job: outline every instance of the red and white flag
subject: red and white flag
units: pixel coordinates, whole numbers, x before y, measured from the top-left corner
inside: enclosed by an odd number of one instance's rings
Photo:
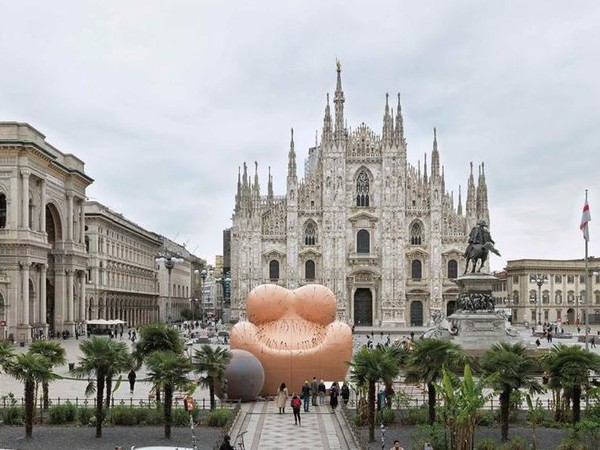
[[[580,226],[581,231],[582,229],[584,239],[589,242],[589,225],[588,225],[591,220],[591,219],[590,211],[588,203],[586,198],[586,200],[583,209],[583,211]]]

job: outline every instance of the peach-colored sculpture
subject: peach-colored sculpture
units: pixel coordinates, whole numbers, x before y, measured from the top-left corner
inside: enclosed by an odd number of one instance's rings
[[[305,380],[310,381],[314,375],[318,379],[331,380],[344,380],[348,368],[346,362],[352,358],[352,335],[350,327],[346,324],[334,321],[336,313],[336,302],[333,293],[323,285],[306,285],[292,291],[276,285],[266,284],[257,287],[250,292],[247,299],[248,322],[238,322],[230,332],[231,349],[242,349],[253,353],[263,364],[265,379],[262,395],[274,395],[281,383],[285,382],[290,393],[299,391]]]

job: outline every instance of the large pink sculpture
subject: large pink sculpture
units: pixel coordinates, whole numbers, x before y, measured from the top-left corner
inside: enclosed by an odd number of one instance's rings
[[[336,301],[332,292],[323,285],[307,285],[292,291],[276,285],[266,284],[257,287],[250,292],[247,301],[248,321],[237,323],[232,329],[230,335],[231,348],[247,350],[256,356],[264,367],[265,379],[262,391],[262,395],[274,395],[281,383],[285,382],[290,393],[299,391],[305,380],[310,381],[313,376],[327,381],[344,380],[348,367],[346,363],[352,357],[352,335],[350,327],[346,324],[335,321],[336,309]]]

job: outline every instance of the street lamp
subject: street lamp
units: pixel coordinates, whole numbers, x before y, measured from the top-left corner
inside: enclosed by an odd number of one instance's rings
[[[176,263],[184,261],[177,254],[165,251],[164,253],[159,255],[155,257],[155,261],[164,263],[164,265],[168,272],[168,296],[166,312],[167,314],[167,323],[170,324],[172,319],[172,298],[171,273],[176,264]]]
[[[200,275],[201,279],[200,290],[199,288],[200,306],[201,310],[200,313],[201,317],[201,321],[203,321],[204,317],[204,294],[203,290],[205,281],[208,273],[206,269],[202,269],[200,272],[200,270],[196,270],[193,272],[197,275]]]
[[[217,282],[221,284],[222,288],[221,305],[219,318],[223,318],[223,310],[225,307],[229,307],[229,303],[230,295],[229,297],[230,289],[230,284],[231,280],[229,272],[225,272],[222,277],[216,279]]]
[[[541,327],[541,311],[542,313],[541,289],[542,285],[547,281],[547,276],[542,274],[536,274],[531,276],[530,281],[534,283],[538,286],[538,294],[537,303],[536,307],[539,307],[538,314],[538,321],[537,325]]]

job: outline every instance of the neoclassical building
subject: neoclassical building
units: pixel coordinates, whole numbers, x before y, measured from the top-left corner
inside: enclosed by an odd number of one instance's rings
[[[69,330],[73,334],[76,324],[85,320],[86,309],[85,304],[86,266],[84,203],[86,196],[86,189],[93,181],[85,172],[84,163],[74,155],[62,153],[47,142],[44,135],[26,123],[0,122],[0,330],[2,338],[25,342],[41,332]]]
[[[459,188],[457,205],[453,193],[447,191],[435,129],[429,167],[426,153],[422,169],[420,162],[416,167],[407,162],[407,148],[399,94],[395,116],[386,96],[381,135],[363,123],[353,130],[346,127],[344,116],[345,95],[342,88],[341,71],[338,65],[332,117],[328,94],[320,142],[308,150],[303,179],[298,177],[293,131],[288,156],[287,186],[285,195],[274,195],[273,179],[269,169],[266,196],[261,193],[257,163],[252,180],[245,162],[239,174],[231,232],[232,317],[244,316],[246,295],[254,286],[267,282],[274,282],[291,289],[310,283],[321,283],[331,288],[337,298],[339,318],[360,326],[381,325],[422,325],[434,310],[452,313],[457,289],[452,281],[464,267],[462,255],[466,245],[468,232],[478,219],[490,220],[483,163],[479,166],[477,184],[471,165],[464,212]]]
[[[154,261],[162,246],[162,240],[160,236],[144,229],[122,215],[95,201],[90,201],[85,204],[86,231],[85,242],[89,257],[86,294],[88,311],[87,319],[119,319],[125,321],[128,326],[137,326],[160,321],[158,273],[159,265]]]
[[[591,296],[586,295],[585,270],[585,263],[584,259],[568,260],[526,259],[507,261],[507,265],[500,277],[502,281],[495,292],[498,308],[501,304],[506,308],[512,310],[513,323],[536,323],[539,317],[540,322],[585,323],[586,310],[588,315],[588,324],[600,324],[600,258],[591,257],[589,261]],[[536,280],[540,280],[539,286]]]

